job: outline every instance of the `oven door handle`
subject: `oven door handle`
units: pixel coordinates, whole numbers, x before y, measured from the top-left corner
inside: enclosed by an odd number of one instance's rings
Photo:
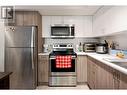
[[[50,60],[55,59],[57,58],[53,57],[51,58],[50,59]]]
[[[57,58],[54,57],[49,58],[50,60],[55,59]],[[72,57],[72,59],[76,59],[76,57]]]

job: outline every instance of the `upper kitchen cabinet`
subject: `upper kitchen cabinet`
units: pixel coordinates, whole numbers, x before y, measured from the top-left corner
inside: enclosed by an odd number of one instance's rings
[[[43,36],[41,37],[50,37],[51,25],[54,24],[74,24],[75,26],[75,37],[91,37],[92,35],[92,16],[42,16],[43,21],[42,22]]]
[[[63,16],[51,16],[51,25],[56,24],[64,24]]]
[[[30,11],[16,11],[15,14],[15,25],[20,26],[24,26],[28,25],[26,26],[33,25],[34,25],[34,19],[35,21],[34,16],[34,12]]]
[[[15,18],[15,25],[20,26],[25,26],[38,25],[37,21],[38,23],[38,19],[37,15],[39,15],[39,13],[35,11],[16,11],[15,15],[16,13]]]
[[[105,15],[110,8],[111,7],[104,7],[100,9],[93,17],[93,35],[96,36],[102,36],[107,34],[107,29],[110,29],[106,27],[108,26],[107,21],[109,23],[109,20],[111,18],[106,18],[106,16]],[[107,20],[107,19],[108,19],[108,20]]]
[[[24,23],[24,25],[36,25],[35,21],[36,19],[34,17],[34,11],[29,11],[31,12],[24,11],[23,19]]]
[[[51,29],[50,26],[51,28],[51,16],[42,16],[42,37],[50,37],[50,33]]]
[[[15,14],[16,14],[15,17],[15,25],[22,26],[23,26],[23,12],[19,11],[16,11]]]
[[[127,7],[121,6],[114,7],[116,6],[112,7],[102,7],[93,17],[93,32],[94,36],[104,36],[116,33],[118,32],[125,31],[127,30],[127,18],[126,20],[127,14]]]
[[[79,16],[75,18],[75,36],[78,37],[92,37],[92,16]]]
[[[63,23],[66,24],[74,24],[75,26],[76,22],[76,18],[79,16],[63,16]]]

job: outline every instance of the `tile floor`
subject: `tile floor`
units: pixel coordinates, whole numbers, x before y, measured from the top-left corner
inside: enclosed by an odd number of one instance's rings
[[[37,90],[52,90],[55,89],[53,90],[62,89],[83,89],[81,90],[85,89],[83,90],[89,90],[89,87],[86,85],[78,85],[75,87],[53,87],[43,86],[39,86],[38,85]]]

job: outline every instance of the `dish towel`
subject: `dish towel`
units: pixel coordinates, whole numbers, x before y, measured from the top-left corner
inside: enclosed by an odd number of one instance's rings
[[[71,68],[72,66],[71,65],[72,57],[70,56],[56,56],[56,68]]]

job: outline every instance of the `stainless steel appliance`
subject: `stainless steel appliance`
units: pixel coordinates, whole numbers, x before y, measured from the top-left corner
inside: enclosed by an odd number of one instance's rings
[[[86,52],[95,52],[95,43],[84,43],[83,46],[83,51]]]
[[[55,25],[51,25],[51,38],[74,38],[75,34],[75,29],[74,25],[61,24],[57,24]]]
[[[105,39],[105,43],[100,43],[96,44],[96,52],[101,54],[105,54],[108,53],[108,44]]]
[[[77,82],[77,78],[76,75],[77,77],[76,70],[76,60],[77,56],[75,52],[73,50],[73,45],[71,44],[57,44],[53,45],[53,50],[50,54],[49,56],[50,58],[49,72],[50,70],[49,75],[49,86],[76,86]],[[69,68],[57,68],[56,65],[56,57],[59,55],[66,56],[68,55],[72,57],[71,62],[71,67]]]
[[[12,74],[10,76],[10,89],[35,89],[37,84],[37,73],[36,75],[37,67],[37,27],[32,26],[18,26],[16,27],[12,26],[8,26],[7,28],[6,26],[5,37],[5,71],[8,72],[12,72]]]

